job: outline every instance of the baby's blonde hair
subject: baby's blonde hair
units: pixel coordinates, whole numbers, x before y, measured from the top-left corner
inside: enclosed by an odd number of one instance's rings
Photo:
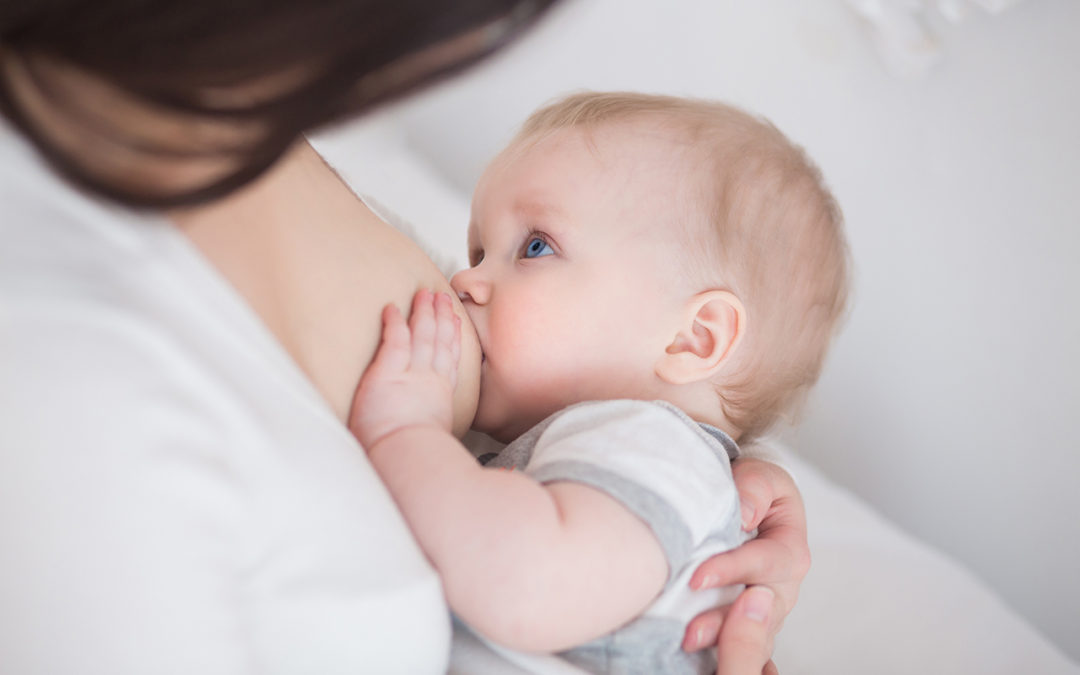
[[[715,382],[723,415],[740,433],[740,441],[746,444],[769,429],[780,417],[793,415],[807,392],[819,376],[829,343],[846,305],[848,293],[848,251],[842,228],[842,214],[814,164],[770,122],[720,102],[625,92],[585,92],[567,96],[536,111],[524,124],[515,141],[524,142],[566,128],[592,129],[619,122],[655,122],[657,127],[675,131],[683,151],[703,176],[702,207],[689,210],[682,225],[686,271],[703,290],[720,287],[733,292],[744,304],[748,315],[741,344]]]

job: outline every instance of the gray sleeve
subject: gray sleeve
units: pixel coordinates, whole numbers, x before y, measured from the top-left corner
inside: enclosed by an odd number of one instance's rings
[[[570,481],[590,486],[610,495],[646,524],[660,543],[668,563],[669,573],[668,580],[687,563],[695,547],[689,528],[675,508],[660,496],[645,485],[637,483],[594,464],[567,460],[547,464],[528,474],[543,484],[559,481]]]
[[[721,529],[727,529],[733,517],[737,518],[738,502],[725,452],[718,452],[701,432],[661,407],[642,401],[613,401],[574,407],[550,424],[537,441],[525,472],[542,483],[569,481],[591,486],[613,497],[650,528],[664,552],[669,568],[669,581],[687,564],[697,547]]]

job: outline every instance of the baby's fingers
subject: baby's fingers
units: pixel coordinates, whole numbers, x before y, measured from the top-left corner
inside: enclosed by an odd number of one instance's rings
[[[432,364],[436,334],[436,326],[434,297],[431,291],[427,289],[420,289],[414,297],[409,324],[412,340],[412,368],[429,368]]]
[[[383,310],[382,316],[383,326],[382,340],[370,368],[373,373],[398,373],[408,369],[410,358],[410,332],[400,311],[396,305],[388,304]]]
[[[454,314],[452,302],[448,294],[440,293],[435,300],[436,336],[433,359],[433,368],[437,374],[448,379],[452,387],[456,384],[457,364],[460,351],[460,318]]]

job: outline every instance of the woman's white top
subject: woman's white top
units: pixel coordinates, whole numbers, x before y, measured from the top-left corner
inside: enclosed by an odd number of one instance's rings
[[[451,626],[438,581],[357,443],[250,308],[182,235],[157,217],[133,213],[89,198],[51,174],[24,140],[0,124],[0,672],[102,675],[286,673],[433,673],[445,671]]]

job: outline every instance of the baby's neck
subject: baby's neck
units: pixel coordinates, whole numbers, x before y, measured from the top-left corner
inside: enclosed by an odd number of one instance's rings
[[[710,386],[706,391],[694,390],[679,390],[673,395],[658,397],[678,407],[690,417],[697,422],[710,425],[719,429],[738,442],[743,432],[727,418],[724,414],[716,395]]]

